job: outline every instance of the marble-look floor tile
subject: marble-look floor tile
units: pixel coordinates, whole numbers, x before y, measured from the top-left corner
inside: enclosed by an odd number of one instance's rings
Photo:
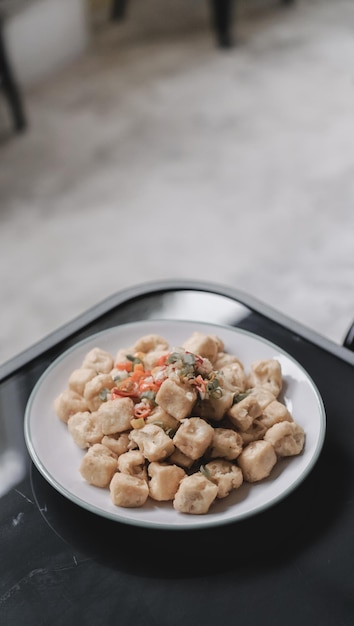
[[[240,44],[226,52],[215,48],[209,31],[193,17],[193,28],[149,37],[114,37],[115,28],[102,32],[82,58],[25,95],[31,123],[27,133],[0,146],[0,256],[0,363],[119,289],[152,280],[178,278],[210,280],[239,288],[339,343],[354,318],[354,126],[353,121],[354,99],[354,4],[348,0],[304,0],[289,12],[273,7],[257,16],[256,11],[239,21]]]

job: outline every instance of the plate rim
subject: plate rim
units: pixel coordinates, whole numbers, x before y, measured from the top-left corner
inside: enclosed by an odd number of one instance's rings
[[[33,463],[44,479],[60,494],[76,505],[94,514],[112,521],[138,527],[166,530],[188,530],[216,527],[239,522],[267,510],[283,500],[296,490],[310,473],[317,462],[325,442],[327,417],[323,400],[316,384],[311,376],[300,362],[287,351],[272,341],[252,331],[226,324],[188,319],[158,318],[150,318],[146,320],[137,320],[115,325],[91,334],[75,343],[58,355],[42,373],[34,385],[27,402],[24,415],[24,434],[26,446]],[[319,412],[320,424],[319,433],[313,453],[308,463],[292,483],[280,493],[253,510],[246,511],[234,517],[217,519],[208,519],[207,515],[199,516],[193,516],[193,523],[188,515],[186,520],[178,524],[133,518],[121,517],[119,513],[106,511],[73,493],[59,482],[46,467],[37,452],[32,440],[30,424],[32,407],[38,392],[48,375],[68,356],[86,344],[91,343],[100,337],[112,333],[118,329],[132,329],[143,325],[172,324],[181,326],[190,325],[227,330],[257,340],[271,348],[288,359],[302,372],[314,393]]]

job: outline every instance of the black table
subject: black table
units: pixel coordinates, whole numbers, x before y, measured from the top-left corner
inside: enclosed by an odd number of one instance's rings
[[[164,281],[123,290],[0,367],[0,438],[1,482],[0,531],[1,549],[0,615],[2,626],[83,625],[111,624],[143,626],[214,626],[219,623],[246,624],[353,626],[354,616],[354,352],[331,342],[239,291],[219,285],[189,281]],[[285,499],[254,517],[218,528],[175,531],[142,528],[112,521],[90,513],[66,499],[50,486],[30,461],[23,439],[23,420],[26,403],[35,383],[46,368],[62,351],[95,332],[123,323],[147,318],[186,318],[232,325],[258,333],[285,349],[306,368],[322,395],[327,415],[327,428],[324,448],[317,463],[302,484]]]

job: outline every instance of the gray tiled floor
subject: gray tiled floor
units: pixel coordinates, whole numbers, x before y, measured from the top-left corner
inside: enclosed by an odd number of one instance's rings
[[[26,99],[31,121],[29,133],[0,145],[0,302],[0,362],[6,360],[100,300],[129,285],[165,278],[209,279],[244,290],[339,343],[354,318],[354,3],[350,0],[302,0],[295,9],[284,11],[273,5],[240,16],[240,45],[227,52],[216,49],[205,21],[194,14],[175,30],[166,15],[165,29],[155,33],[147,17],[134,31],[134,13],[125,25],[101,31],[84,57],[42,84],[30,90]]]

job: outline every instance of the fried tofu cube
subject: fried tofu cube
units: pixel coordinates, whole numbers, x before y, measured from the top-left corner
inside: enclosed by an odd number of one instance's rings
[[[262,440],[257,440],[248,444],[238,458],[237,463],[242,471],[244,479],[248,482],[257,482],[269,476],[277,461],[277,457],[274,448],[270,442]]]
[[[134,352],[134,348],[133,347],[129,347],[127,348],[120,348],[116,354],[115,359],[115,364],[123,363],[127,361],[127,357],[128,355],[132,356]],[[115,368],[115,366],[114,365],[114,370]]]
[[[194,411],[199,413],[201,417],[215,421],[221,421],[227,411],[231,408],[233,400],[233,393],[226,389],[222,389],[222,394],[220,398],[208,398],[201,401],[199,405],[194,408]]]
[[[213,432],[213,436],[208,454],[211,458],[223,458],[230,461],[236,459],[241,454],[243,447],[243,440],[241,435],[237,432],[230,429],[222,428],[215,428]]]
[[[174,509],[182,513],[193,514],[205,514],[208,512],[211,505],[217,496],[218,490],[217,485],[207,478],[200,472],[196,472],[196,473],[183,478],[176,493],[173,503]]]
[[[227,411],[227,415],[232,424],[237,427],[241,431],[247,431],[252,425],[254,419],[260,417],[262,413],[260,406],[255,398],[248,394],[246,397],[232,405],[232,407]]]
[[[114,452],[118,458],[122,454],[126,452],[130,449],[130,441],[128,432],[124,432],[122,433],[117,433],[109,435],[104,435],[102,438],[101,443]]]
[[[149,489],[146,481],[138,477],[123,473],[117,472],[113,476],[109,486],[111,498],[114,505],[126,508],[135,508],[142,507],[145,503],[149,495]]]
[[[175,432],[180,425],[180,421],[175,418],[166,412],[161,406],[156,406],[152,411],[146,419],[146,423],[150,423],[155,424],[159,426],[165,430],[165,432],[170,430]]]
[[[146,370],[151,370],[158,365],[159,360],[163,357],[168,355],[169,354],[169,350],[155,349],[157,350],[152,350],[144,354],[143,361]]]
[[[100,406],[106,399],[109,394],[109,391],[114,387],[115,383],[111,375],[103,373],[105,374],[99,374],[87,382],[84,389],[84,397],[87,403],[89,410],[96,411]]]
[[[96,413],[91,413],[87,411],[77,413],[71,416],[68,421],[68,429],[73,439],[78,446],[83,449],[87,448],[93,444],[100,443],[103,436],[101,426]]]
[[[246,386],[246,374],[242,365],[238,360],[223,367],[221,374],[223,381],[223,387],[228,389],[234,393],[239,393],[245,390]]]
[[[224,498],[230,494],[233,489],[237,489],[243,484],[243,477],[242,470],[234,464],[224,459],[217,459],[206,464],[205,469],[213,482],[217,485],[218,490],[217,494],[217,498]]]
[[[256,386],[249,390],[249,395],[255,399],[258,403],[262,411],[272,402],[276,399],[275,395],[268,389],[264,387],[260,387]]]
[[[254,361],[251,365],[250,372],[248,376],[248,383],[249,387],[254,387],[259,386],[264,387],[273,393],[277,398],[282,388],[282,372],[280,363],[275,359],[269,359],[267,360],[262,360]]]
[[[187,456],[180,450],[176,447],[174,451],[170,456],[168,459],[168,461],[181,467],[187,469],[191,468],[194,462],[194,460]]]
[[[195,460],[201,457],[206,451],[212,442],[214,430],[206,421],[198,417],[192,417],[183,420],[180,427],[177,431],[173,438],[173,442],[177,448],[181,451],[188,457]]]
[[[95,347],[85,357],[82,364],[82,368],[89,368],[93,369],[98,373],[108,373],[112,370],[114,361],[112,355],[106,351],[100,348]]]
[[[139,449],[147,460],[151,462],[156,461],[162,461],[172,454],[175,448],[174,443],[161,427],[153,424],[146,424],[144,427],[137,430],[132,430],[129,436],[132,441],[137,444]]]
[[[93,379],[97,374],[97,373],[94,369],[81,367],[82,368],[75,369],[71,374],[69,378],[68,385],[69,389],[71,389],[80,395],[83,396],[86,383]]]
[[[54,409],[57,415],[63,422],[67,423],[70,417],[76,413],[81,412],[85,412],[89,408],[86,400],[80,395],[76,392],[71,389],[66,389],[55,399],[54,404]]]
[[[148,473],[151,479],[149,482],[149,494],[154,500],[161,501],[166,501],[173,500],[178,489],[180,483],[186,474],[184,470],[176,465],[165,464],[163,463],[153,462],[149,464]]]
[[[138,450],[131,450],[124,453],[118,457],[118,470],[123,473],[147,480],[147,475],[146,462],[145,458],[142,453]]]
[[[111,400],[109,400],[101,404],[97,412],[100,421],[103,434],[108,435],[116,433],[120,433],[129,430],[131,427],[131,421],[134,417],[134,403],[132,399],[127,397],[128,398],[118,398]]]
[[[218,354],[223,348],[223,342],[219,338],[215,336],[209,335],[196,331],[183,343],[183,348],[187,351],[196,354],[213,362],[216,358]]]
[[[160,335],[154,334],[147,334],[136,341],[133,346],[133,352],[140,352],[147,353],[151,351],[160,350],[167,350],[169,346],[168,341]]]
[[[177,420],[181,420],[187,417],[191,412],[197,397],[195,390],[189,385],[176,382],[170,378],[167,378],[162,384],[156,395],[155,402],[163,409]]]
[[[242,431],[242,437],[244,446],[253,441],[263,439],[267,429],[266,427],[259,419],[255,418],[250,428],[246,431]]]
[[[216,359],[213,365],[214,365],[215,369],[217,370],[221,370],[225,367],[231,366],[235,364],[239,364],[244,370],[242,362],[237,358],[237,356],[221,350],[222,351],[219,351]]]
[[[272,444],[278,457],[284,457],[299,455],[303,449],[305,442],[305,434],[303,428],[295,422],[284,421],[273,425],[266,433],[264,437],[265,440]]]
[[[265,425],[267,429],[271,427],[275,424],[281,422],[286,421],[290,422],[293,421],[292,417],[289,411],[285,405],[276,400],[268,405],[263,411],[262,415],[258,420]]]
[[[101,444],[95,444],[89,448],[82,460],[79,470],[83,478],[92,485],[103,488],[107,487],[117,469],[117,457],[113,452]]]

